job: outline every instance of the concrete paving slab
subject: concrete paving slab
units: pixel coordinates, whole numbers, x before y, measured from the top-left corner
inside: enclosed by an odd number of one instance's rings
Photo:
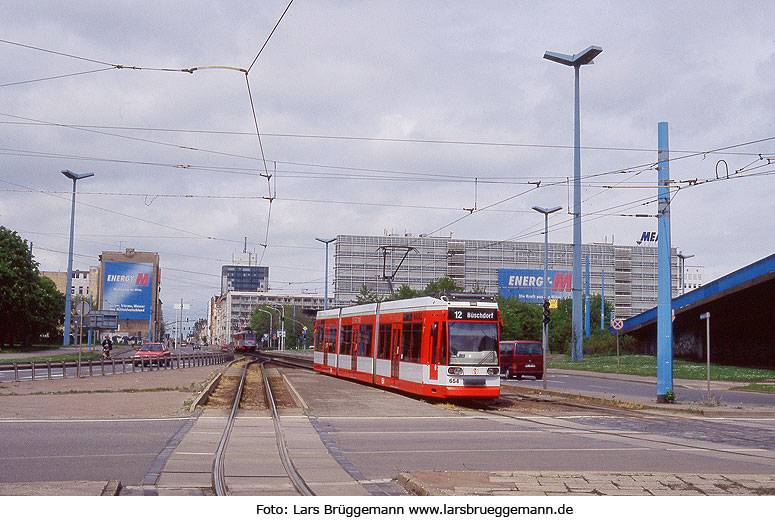
[[[335,484],[337,483],[324,483],[308,482],[308,485],[313,492],[317,495],[334,496],[370,496],[371,494],[357,482]]]
[[[116,495],[121,486],[115,481],[103,481],[58,481],[36,482],[14,483],[0,483],[0,496],[89,496]]]
[[[211,487],[212,483],[212,473],[188,473],[166,472],[161,473],[156,485],[159,487],[177,488],[200,487]]]
[[[249,459],[242,457],[227,457],[224,463],[225,472],[228,477],[241,476],[271,476],[286,477],[287,473],[279,458],[267,455],[262,457],[254,457]]]
[[[203,458],[170,458],[167,462],[164,467],[165,472],[190,472],[209,473],[212,469],[212,456],[207,456]]]

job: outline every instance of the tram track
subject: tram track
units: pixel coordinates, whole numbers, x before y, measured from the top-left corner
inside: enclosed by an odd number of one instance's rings
[[[215,456],[212,473],[212,489],[216,495],[230,495],[226,469],[226,457],[229,445],[229,440],[233,430],[241,404],[250,406],[252,402],[244,400],[244,395],[249,389],[255,396],[257,386],[253,385],[246,389],[246,381],[250,367],[258,367],[263,381],[261,389],[272,418],[278,453],[284,469],[291,484],[298,494],[304,496],[310,496],[314,494],[295,467],[290,456],[283,431],[276,401],[276,397],[265,366],[268,360],[257,358],[243,363],[240,379],[234,393],[230,411]]]

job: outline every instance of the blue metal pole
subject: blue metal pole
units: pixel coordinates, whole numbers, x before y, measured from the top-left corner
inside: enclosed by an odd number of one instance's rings
[[[657,402],[668,402],[667,394],[673,390],[672,332],[672,320],[671,261],[669,166],[668,122],[659,122],[658,127],[658,295],[657,330]]]
[[[589,257],[587,254],[586,258],[585,271],[585,298],[584,302],[585,310],[585,334],[587,339],[589,339],[591,335],[591,330],[590,323],[591,325],[590,300],[590,284],[589,261]]]
[[[72,263],[73,255],[74,233],[75,195],[76,197],[76,184],[77,180],[73,179],[72,201],[71,208],[70,234],[69,241],[68,261],[66,283],[65,313],[63,345],[68,347],[70,343],[71,305],[72,299],[71,294],[72,282]]]
[[[572,289],[572,340],[573,346],[572,361],[583,361],[582,314],[582,290],[581,245],[582,241],[581,230],[581,193],[580,174],[581,170],[580,151],[580,83],[579,78],[580,64],[574,65],[575,81],[574,128],[574,197],[573,220],[573,266]]]
[[[601,315],[600,319],[602,320],[600,325],[601,331],[604,331],[604,320],[605,304],[604,281],[604,270],[602,270],[601,283],[601,312],[600,310]]]

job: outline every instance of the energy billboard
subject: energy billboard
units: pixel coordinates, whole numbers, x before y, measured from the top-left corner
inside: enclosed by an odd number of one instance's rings
[[[134,263],[105,261],[104,266],[103,291],[103,302],[102,309],[107,310],[117,310],[120,319],[151,319],[154,281],[153,276],[153,264],[145,263]]]
[[[534,303],[542,303],[544,298],[544,290],[543,269],[498,269],[498,289],[500,294],[505,297],[517,297],[520,301]],[[572,272],[563,270],[550,270],[547,274],[547,280],[548,284],[547,297],[552,299],[567,298],[572,297]]]

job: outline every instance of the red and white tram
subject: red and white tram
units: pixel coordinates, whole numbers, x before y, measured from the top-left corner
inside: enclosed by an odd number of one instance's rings
[[[433,398],[498,398],[500,389],[498,346],[500,321],[497,303],[492,298],[470,295],[447,295],[439,298],[425,297],[368,304],[322,311],[318,313],[315,326],[314,369],[325,373]]]
[[[235,333],[232,337],[232,341],[233,349],[238,352],[252,352],[256,351],[257,345],[257,333],[248,327],[245,327],[242,331]]]

